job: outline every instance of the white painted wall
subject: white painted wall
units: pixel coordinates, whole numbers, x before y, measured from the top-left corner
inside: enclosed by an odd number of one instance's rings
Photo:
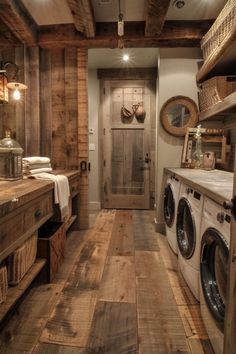
[[[93,134],[89,134],[89,148],[95,147],[95,150],[89,150],[89,161],[91,165],[91,170],[89,176],[89,202],[90,210],[101,209],[100,187],[100,157],[99,134],[99,128],[98,124],[99,120],[100,94],[99,81],[97,78],[97,69],[90,69],[88,72],[88,89],[89,107],[88,111],[89,117],[89,130],[93,128]]]
[[[198,70],[198,66],[197,61],[201,58],[199,50],[187,48],[189,49],[160,49],[159,68],[159,76],[157,104],[157,153],[156,176],[157,180],[156,187],[156,200],[157,208],[156,212],[157,230],[163,233],[164,225],[162,206],[162,201],[163,197],[162,192],[162,183],[163,171],[165,167],[180,167],[184,138],[180,137],[175,137],[167,133],[163,128],[160,122],[159,113],[163,104],[170,98],[174,96],[181,95],[188,96],[198,104],[196,80],[196,74]]]

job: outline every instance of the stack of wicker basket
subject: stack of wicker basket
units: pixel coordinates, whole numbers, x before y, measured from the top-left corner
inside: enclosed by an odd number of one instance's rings
[[[201,48],[203,53],[203,57],[204,61],[208,61],[217,52],[229,41],[235,37],[236,27],[236,0],[228,0],[226,4],[213,24],[210,29],[201,40]]]
[[[200,112],[207,110],[207,109],[216,104],[220,102],[226,97],[235,91],[236,91],[236,76],[216,76],[204,82],[200,85],[199,98],[199,106]]]

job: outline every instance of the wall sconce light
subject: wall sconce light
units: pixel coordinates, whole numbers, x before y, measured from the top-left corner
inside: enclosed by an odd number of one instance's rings
[[[14,100],[19,100],[21,96],[21,95],[20,91],[23,90],[27,89],[27,86],[21,83],[17,82],[17,75],[19,70],[18,66],[14,63],[10,61],[6,62],[0,61],[0,103],[8,103],[9,97],[8,93],[8,89],[13,90],[13,94],[12,96]]]
[[[15,82],[10,82],[7,84],[7,88],[11,90],[13,90],[13,92],[12,96],[14,100],[20,100],[21,96],[21,92],[19,91],[26,90],[27,88],[27,86],[21,83]]]
[[[0,102],[1,104],[9,102],[8,101],[8,94],[7,83],[6,70],[3,68],[5,67],[0,64]]]

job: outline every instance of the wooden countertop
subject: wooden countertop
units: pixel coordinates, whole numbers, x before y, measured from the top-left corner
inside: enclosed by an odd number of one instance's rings
[[[215,169],[215,170],[208,171],[199,169],[175,168],[165,168],[165,173],[171,173],[177,176],[185,183],[201,192],[213,200],[222,205],[223,202],[231,200],[233,193],[233,173]]]
[[[54,184],[52,181],[42,180],[30,178],[25,178],[15,181],[0,181],[0,217],[2,217],[13,210],[25,204],[31,200],[38,197],[42,194],[54,189]],[[69,181],[75,178],[79,178],[79,172],[77,171],[56,170],[52,172],[55,174],[62,174],[68,177]]]

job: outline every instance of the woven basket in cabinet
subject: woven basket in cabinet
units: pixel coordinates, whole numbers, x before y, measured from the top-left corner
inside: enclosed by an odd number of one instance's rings
[[[19,283],[24,276],[35,261],[37,250],[37,234],[33,234],[32,236],[25,241],[23,245],[18,248],[9,256],[7,260],[8,276],[8,283],[11,285],[15,285]]]
[[[5,265],[4,266],[0,266],[0,303],[2,303],[6,300],[8,287],[7,269]]]

